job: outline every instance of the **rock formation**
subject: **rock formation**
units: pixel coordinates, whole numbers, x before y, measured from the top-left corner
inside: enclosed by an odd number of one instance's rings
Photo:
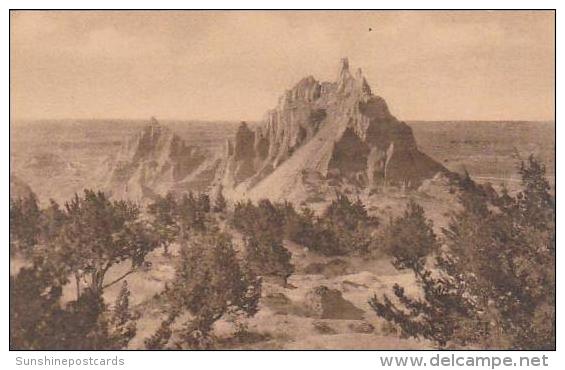
[[[305,303],[307,308],[311,311],[313,316],[322,319],[362,320],[364,316],[364,311],[358,308],[350,302],[344,299],[341,292],[335,289],[331,289],[325,286],[319,286],[310,290],[305,297]]]
[[[138,134],[125,144],[119,154],[108,161],[109,170],[103,177],[107,179],[104,188],[116,198],[143,200],[168,191],[207,191],[221,187],[227,197],[235,198],[286,200],[294,202],[317,202],[334,196],[336,191],[353,188],[357,191],[377,191],[387,187],[418,188],[424,180],[447,170],[437,162],[418,150],[411,128],[403,122],[398,121],[390,112],[385,101],[374,94],[360,69],[354,74],[350,72],[348,60],[342,59],[336,82],[320,82],[311,76],[304,78],[280,97],[277,107],[267,113],[264,122],[253,126],[242,122],[234,137],[227,142],[223,153],[211,153],[208,149],[186,145],[182,139],[154,119]]]
[[[114,157],[107,160],[107,175],[103,177],[107,179],[103,187],[113,198],[143,201],[154,198],[158,194],[162,195],[169,191],[176,192],[191,191],[204,191],[208,190],[215,176],[221,161],[205,150],[194,146],[186,145],[184,141],[165,126],[160,125],[156,119],[152,118],[150,123],[123,145],[119,153]]]
[[[398,121],[390,112],[385,101],[373,93],[360,69],[354,74],[350,72],[348,60],[343,58],[336,82],[320,82],[311,76],[304,78],[282,96],[276,108],[268,112],[264,123],[253,129],[243,122],[233,140],[228,142],[226,152],[228,156],[223,180],[224,188],[233,189],[232,196],[255,199],[266,197],[273,199],[306,200],[316,194],[332,188],[346,185],[369,190],[392,186],[407,188],[417,188],[423,180],[445,170],[440,164],[418,150],[411,128],[403,122]]]

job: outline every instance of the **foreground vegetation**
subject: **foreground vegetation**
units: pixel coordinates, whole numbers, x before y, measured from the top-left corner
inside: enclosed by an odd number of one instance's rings
[[[513,197],[505,191],[500,194],[489,192],[468,178],[463,179],[459,199],[463,210],[454,213],[448,227],[443,230],[441,238],[435,235],[421,208],[410,203],[403,216],[392,222],[386,244],[393,257],[393,262],[398,269],[406,269],[413,272],[422,291],[421,297],[409,297],[398,283],[394,288],[394,298],[374,296],[369,302],[378,315],[399,326],[405,335],[433,340],[438,346],[481,348],[546,350],[555,349],[555,203],[545,176],[545,168],[532,157],[519,168],[522,179],[522,190]],[[426,263],[426,257],[433,250],[434,263]]]

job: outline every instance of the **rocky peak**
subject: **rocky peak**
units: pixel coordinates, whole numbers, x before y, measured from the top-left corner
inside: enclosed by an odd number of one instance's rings
[[[255,133],[250,129],[245,121],[242,121],[236,133],[235,138],[235,150],[234,155],[237,160],[248,158],[254,155]]]
[[[349,69],[349,61],[347,57],[341,59],[339,69],[337,81],[339,82],[347,79],[351,77],[351,75]]]
[[[141,200],[153,197],[156,194],[174,189],[179,184],[195,173],[207,159],[208,155],[205,151],[195,146],[187,145],[183,139],[174,133],[167,127],[160,124],[153,116],[146,125],[123,145],[121,150],[116,157],[109,160],[109,180],[105,187],[114,197]]]
[[[356,69],[355,75],[352,75],[349,69],[349,62],[347,58],[343,58],[340,67],[336,84],[337,88],[336,89],[337,93],[346,96],[354,96],[360,99],[365,99],[371,95],[371,89],[367,81],[364,76],[361,68]]]
[[[352,75],[347,57],[340,62],[337,80],[333,82],[320,82],[311,76],[305,77],[282,95],[276,108],[268,112],[264,123],[253,129],[242,125],[237,133],[227,161],[224,183],[226,189],[232,188],[246,196],[300,199],[294,196],[302,192],[302,198],[309,197],[303,193],[322,189],[328,184],[349,184],[362,189],[372,189],[390,185],[413,188],[419,186],[422,180],[446,169],[418,150],[412,131],[408,125],[397,120],[390,112],[384,99],[374,94],[360,68]],[[318,185],[307,185],[313,181]]]
[[[312,103],[320,97],[321,91],[321,86],[319,82],[312,76],[308,76],[299,81],[292,89],[286,91],[285,93],[279,100],[278,108],[281,109],[302,103]]]
[[[372,94],[371,89],[365,77],[364,76],[361,68],[358,68],[356,74],[356,80],[359,86],[362,93],[363,94],[369,96]]]
[[[132,151],[134,160],[147,159],[153,157],[160,151],[161,147],[165,146],[168,142],[178,140],[178,138],[168,128],[161,126],[157,120],[153,116],[149,123],[143,127],[141,131],[129,141],[126,147],[126,151]]]
[[[349,70],[349,62],[347,58],[343,58],[341,61],[337,81],[336,80],[337,88],[337,93],[343,93],[349,91],[354,87],[355,83],[355,79],[351,74]]]

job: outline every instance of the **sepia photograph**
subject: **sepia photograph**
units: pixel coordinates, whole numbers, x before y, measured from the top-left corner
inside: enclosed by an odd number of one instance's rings
[[[9,10],[9,347],[10,351],[99,350],[397,350],[556,350],[556,10]]]

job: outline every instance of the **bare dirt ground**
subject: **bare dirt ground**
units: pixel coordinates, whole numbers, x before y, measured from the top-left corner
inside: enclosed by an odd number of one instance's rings
[[[319,255],[291,242],[285,242],[285,247],[291,251],[296,271],[289,279],[287,287],[264,281],[259,313],[247,320],[250,341],[224,344],[228,348],[277,349],[412,349],[431,348],[431,344],[425,341],[403,338],[391,330],[384,320],[378,318],[368,304],[368,299],[374,295],[390,294],[392,287],[396,282],[406,287],[409,294],[418,294],[412,274],[397,272],[387,259],[367,261],[354,257],[329,258]],[[156,296],[173,276],[176,251],[174,247],[171,256],[164,256],[161,249],[153,252],[149,259],[152,265],[150,269],[132,275],[127,279],[134,307],[142,315],[137,325],[137,335],[130,343],[129,349],[144,349],[143,341],[157,330],[164,316]],[[347,317],[347,312],[337,312],[333,317],[325,317],[311,308],[307,294],[320,285],[340,292],[344,300],[359,310],[355,318]],[[216,323],[215,334],[228,340],[233,333],[233,326],[225,320]],[[105,291],[105,300],[109,302],[114,300],[119,290],[119,284]],[[314,263],[320,266],[334,265],[339,267],[315,273],[308,271]],[[124,272],[127,266],[116,266],[110,273],[109,279]],[[72,295],[72,286],[66,294]],[[341,263],[331,263],[337,260]]]

